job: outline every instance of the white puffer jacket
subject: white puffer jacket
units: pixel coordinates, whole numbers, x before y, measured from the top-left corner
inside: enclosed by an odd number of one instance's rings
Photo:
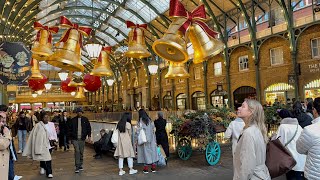
[[[320,122],[316,123],[305,127],[302,132],[301,135],[297,141],[297,151],[302,154],[306,154],[307,156],[304,173],[305,177],[309,180],[319,180],[320,174]]]

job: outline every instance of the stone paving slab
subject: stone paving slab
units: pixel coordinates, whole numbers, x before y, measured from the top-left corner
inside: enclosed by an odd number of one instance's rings
[[[159,168],[156,173],[143,174],[142,171],[143,166],[135,164],[134,168],[138,170],[138,174],[132,175],[126,174],[122,176],[118,176],[118,161],[112,157],[112,153],[105,154],[102,159],[97,160],[93,158],[94,150],[90,147],[86,145],[84,156],[84,171],[78,174],[74,174],[74,158],[73,149],[66,152],[59,150],[52,153],[53,160],[53,175],[55,180],[109,180],[113,179],[130,180],[138,179],[167,180],[175,179],[184,180],[232,180],[233,172],[231,150],[230,145],[222,146],[221,160],[216,166],[210,166],[206,164],[204,153],[194,152],[189,160],[186,161],[180,160],[174,153],[170,159],[167,166],[163,168]],[[15,165],[16,174],[23,176],[22,180],[41,180],[48,179],[44,176],[39,174],[39,162],[28,159],[19,155],[19,160]],[[128,173],[127,165],[125,160],[124,165],[124,170]],[[282,180],[281,178],[277,180]]]

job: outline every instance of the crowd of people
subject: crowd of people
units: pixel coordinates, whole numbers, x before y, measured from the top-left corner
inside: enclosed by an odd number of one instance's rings
[[[282,144],[289,150],[296,163],[296,164],[286,175],[286,180],[314,180],[319,179],[320,165],[320,96],[313,101],[308,102],[308,104],[305,109],[300,101],[293,102],[292,110],[284,109],[279,109],[278,114],[282,119],[277,131],[270,139],[279,139]],[[263,107],[258,101],[250,99],[246,99],[238,109],[237,114],[238,118],[229,124],[225,134],[225,138],[232,138],[232,145],[234,172],[233,180],[263,179],[266,180],[271,179],[266,163],[266,148],[267,144],[270,140],[267,135],[267,129],[265,123],[265,117]]]
[[[18,153],[40,163],[40,174],[45,175],[49,178],[53,178],[52,163],[52,158],[51,153],[59,147],[65,151],[69,149],[69,145],[72,144],[74,149],[75,165],[75,174],[84,170],[83,165],[83,158],[85,141],[92,142],[91,137],[91,126],[87,117],[83,116],[83,111],[80,107],[75,110],[76,116],[72,118],[66,111],[61,113],[57,112],[52,113],[43,111],[38,113],[22,111],[18,113],[9,113],[7,106],[1,104],[0,111],[0,125],[1,129],[0,138],[0,153],[2,154],[0,158],[0,174],[8,175],[4,179],[12,180],[21,176],[15,176],[13,163],[17,160]],[[135,174],[139,171],[133,169],[133,159],[136,158],[138,163],[144,164],[143,172],[148,174],[148,167],[151,166],[151,172],[156,172],[156,164],[158,160],[157,141],[163,148],[168,158],[169,152],[168,137],[165,130],[166,122],[163,118],[163,114],[159,112],[159,118],[154,122],[150,119],[147,113],[144,109],[139,109],[138,131],[133,139],[131,117],[130,113],[124,113],[122,117],[117,124],[115,129],[119,132],[118,143],[115,149],[114,156],[118,158],[119,164],[119,175],[125,174],[123,167],[123,162],[126,157],[129,169],[129,174]],[[102,157],[102,152],[110,150],[114,147],[109,142],[113,132],[108,132],[104,129],[101,130],[101,140],[94,142],[94,149],[96,152],[95,158],[98,159]],[[138,144],[132,140],[137,138],[139,135],[139,128],[144,130],[147,140],[144,144]],[[18,141],[18,149],[17,153],[14,147],[13,137],[17,137]],[[155,127],[158,130],[154,131]]]

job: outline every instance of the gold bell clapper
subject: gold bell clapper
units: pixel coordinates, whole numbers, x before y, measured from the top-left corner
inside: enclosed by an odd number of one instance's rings
[[[38,22],[34,22],[34,29],[37,30],[38,30],[36,37],[36,39],[33,45],[31,50],[32,54],[32,58],[36,59],[39,61],[43,61],[47,59],[47,57],[53,54],[52,47],[52,33],[57,33],[59,30],[59,28],[55,26],[50,27],[46,26],[44,26],[40,23]]]
[[[85,97],[84,90],[85,89],[81,86],[77,88],[78,90],[76,93],[75,98],[78,99],[84,99]]]
[[[183,63],[187,61],[188,61],[187,44],[184,35],[179,29],[185,21],[185,19],[183,18],[176,18],[170,25],[166,32],[162,38],[157,40],[153,43],[152,47],[155,53],[162,58],[172,62],[178,62]]]
[[[151,54],[147,49],[146,43],[145,42],[144,29],[147,29],[147,24],[134,24],[134,23],[130,21],[126,21],[127,27],[127,28],[131,28],[131,30],[129,33],[128,38],[129,36],[128,43],[128,49],[125,53],[126,58],[127,57],[140,59],[149,57]]]
[[[52,65],[56,67],[62,68],[63,70],[67,70],[77,72],[82,72],[84,71],[84,67],[81,62],[81,55],[82,39],[82,35],[87,36],[91,33],[92,29],[88,27],[83,27],[76,24],[70,23],[72,22],[65,17],[63,16],[61,17],[60,18],[60,26],[68,28],[64,33],[59,41],[55,46],[56,46],[56,50],[52,56],[51,56],[47,59],[47,63]]]
[[[90,75],[101,76],[105,76],[110,77],[108,76],[113,76],[113,71],[111,69],[110,65],[110,61],[109,56],[111,52],[111,47],[103,47],[100,54],[99,58],[97,59],[93,69]]]
[[[69,82],[68,86],[70,87],[74,87],[85,86],[85,83],[83,81],[83,77],[74,75],[72,78],[73,79]]]
[[[183,63],[179,63],[169,62],[169,66],[167,74],[165,76],[166,79],[183,78],[190,78],[190,74],[187,71],[185,67],[185,64]]]
[[[31,65],[30,63],[31,67],[31,74],[30,79],[42,79],[43,77],[40,72],[39,62],[35,59],[31,59]]]
[[[197,64],[202,62],[220,53],[224,48],[224,44],[220,41],[216,39],[217,32],[213,31],[205,22],[206,18],[205,6],[203,4],[199,6],[191,12],[187,11],[183,5],[179,0],[170,0],[169,16],[178,18],[183,18],[184,22],[179,29],[181,31],[185,34],[188,39],[192,44],[194,50],[193,57],[193,63]]]

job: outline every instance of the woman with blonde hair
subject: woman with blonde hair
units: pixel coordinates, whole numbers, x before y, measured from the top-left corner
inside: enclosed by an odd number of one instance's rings
[[[265,124],[265,118],[264,111],[262,105],[258,101],[250,99],[246,99],[238,109],[238,117],[244,119],[245,125],[243,132],[240,136],[235,152],[234,157],[234,173],[233,180],[250,180],[259,179],[270,180],[271,178],[268,170],[265,164],[266,158],[266,146],[268,139],[267,134],[267,130]]]

